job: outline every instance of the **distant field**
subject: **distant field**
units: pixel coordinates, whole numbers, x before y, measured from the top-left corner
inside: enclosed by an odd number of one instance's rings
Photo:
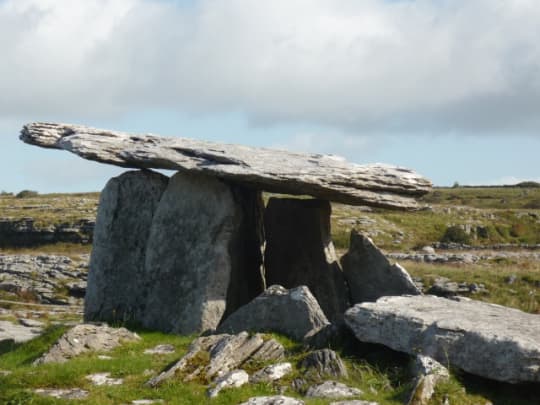
[[[458,187],[454,188],[436,188],[419,201],[431,208],[412,212],[406,212],[377,209],[368,209],[340,204],[333,204],[332,225],[333,240],[338,249],[347,249],[351,229],[355,228],[366,233],[382,248],[392,251],[416,249],[442,240],[465,243],[475,246],[483,246],[497,244],[540,244],[540,187]],[[74,223],[82,219],[92,219],[96,217],[99,193],[61,194],[47,194],[24,198],[4,195],[0,196],[0,220],[16,220],[26,218],[32,218],[36,227],[45,227],[62,223]],[[463,232],[453,229],[454,233],[447,234],[449,227],[461,228]],[[66,252],[66,245],[61,249]]]

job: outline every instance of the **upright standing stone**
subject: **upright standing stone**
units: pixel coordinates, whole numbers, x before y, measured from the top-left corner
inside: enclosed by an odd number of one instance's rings
[[[261,272],[261,236],[262,206],[259,192],[228,184],[213,177],[192,173],[178,173],[172,177],[155,213],[148,242],[145,267],[148,283],[145,312],[141,318],[143,326],[164,331],[185,334],[216,328],[226,311],[231,312],[262,292],[264,285]],[[231,302],[227,309],[227,297]]]
[[[85,301],[85,321],[117,321],[134,320],[145,304],[141,298],[141,291],[145,288],[144,267],[146,246],[155,210],[168,182],[168,178],[158,173],[144,170],[127,172],[110,180],[101,194],[95,229]]]
[[[350,289],[352,304],[369,301],[374,301],[383,296],[403,295],[407,294],[412,295],[422,294],[406,270],[397,263],[392,265],[385,255],[381,252],[369,238],[353,230],[351,233],[350,244],[348,252],[342,257],[341,262],[346,279]]]
[[[266,235],[265,268],[266,281],[268,285],[278,284],[288,288],[292,288],[302,285],[306,285],[316,298],[328,319],[333,322],[341,318],[348,305],[348,292],[340,266],[334,250],[330,232],[330,221],[331,207],[328,201],[312,199],[270,198],[265,213],[265,229]]]

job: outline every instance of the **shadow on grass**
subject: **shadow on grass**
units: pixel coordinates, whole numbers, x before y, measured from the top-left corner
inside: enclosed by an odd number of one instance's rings
[[[525,384],[510,384],[487,379],[463,372],[454,373],[459,382],[466,390],[469,394],[479,395],[488,399],[495,405],[536,405],[540,404],[540,383],[535,384],[531,383]]]

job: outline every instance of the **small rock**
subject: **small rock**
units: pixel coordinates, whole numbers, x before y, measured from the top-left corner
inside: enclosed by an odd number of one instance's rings
[[[173,345],[169,344],[160,344],[150,349],[146,349],[143,354],[170,354],[175,352],[175,348]]]
[[[251,397],[248,401],[239,405],[304,405],[304,402],[295,398],[279,395],[275,396]]]
[[[37,394],[47,396],[60,399],[83,399],[87,397],[89,393],[88,391],[78,388],[73,388],[71,389],[37,389],[33,391]]]
[[[441,381],[449,380],[449,371],[441,364],[428,356],[418,355],[415,359],[413,366],[413,371],[417,376],[414,387],[408,400],[407,405],[427,405],[434,394],[436,385]]]
[[[22,318],[24,319],[19,319],[19,323],[24,326],[34,328],[43,328],[45,324],[42,322],[32,319],[28,319]]]
[[[437,253],[436,252],[435,249],[431,246],[425,246],[421,248],[421,252],[425,254],[433,255]]]
[[[305,395],[308,397],[331,398],[341,398],[357,396],[364,394],[362,391],[356,388],[350,387],[344,384],[338,382],[332,381],[325,381],[324,383],[310,387]]]
[[[98,357],[97,355],[98,359],[103,360],[111,360],[112,358],[111,356],[103,355],[98,355]]]
[[[237,388],[249,382],[249,375],[243,370],[234,370],[218,378],[215,382],[217,384],[207,392],[210,398],[214,398],[218,395],[220,391],[226,388]]]
[[[321,349],[313,352],[309,354],[300,362],[299,367],[301,368],[305,368],[307,372],[315,372],[320,377],[326,376],[341,377],[347,377],[348,375],[346,368],[340,357],[335,351],[328,349]]]
[[[278,285],[273,285],[249,303],[240,308],[225,320],[218,328],[219,333],[236,333],[246,330],[256,332],[266,332],[271,331],[283,334],[300,341],[310,331],[321,328],[329,323],[317,301],[306,286],[301,286],[288,290]]]
[[[517,276],[514,274],[513,274],[505,278],[506,283],[510,285],[515,283],[517,280]]]
[[[361,400],[348,400],[344,401],[339,401],[330,403],[330,405],[380,405],[376,402],[367,401]]]
[[[262,369],[258,371],[250,377],[250,382],[254,383],[267,382],[275,381],[280,379],[293,371],[291,363],[286,362],[267,366]]]
[[[6,370],[0,370],[0,376],[7,376],[13,373],[11,372],[13,371]]]
[[[118,379],[112,378],[109,377],[110,373],[106,372],[108,373],[97,373],[86,376],[86,379],[90,380],[94,385],[99,386],[105,385],[108,386],[115,385],[119,385],[123,384],[123,379],[119,378]]]

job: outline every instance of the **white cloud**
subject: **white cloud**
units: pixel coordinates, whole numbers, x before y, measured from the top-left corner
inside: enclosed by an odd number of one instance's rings
[[[162,0],[5,0],[0,2],[0,120],[21,116],[108,117],[140,109],[161,107],[197,112],[243,111],[255,125],[295,122],[329,126],[350,133],[374,132],[491,133],[510,131],[514,133],[537,133],[540,128],[540,40],[540,3],[536,0],[418,0],[404,1],[366,0],[275,0],[267,2],[244,0],[200,0],[191,7],[178,7],[175,2]]]

